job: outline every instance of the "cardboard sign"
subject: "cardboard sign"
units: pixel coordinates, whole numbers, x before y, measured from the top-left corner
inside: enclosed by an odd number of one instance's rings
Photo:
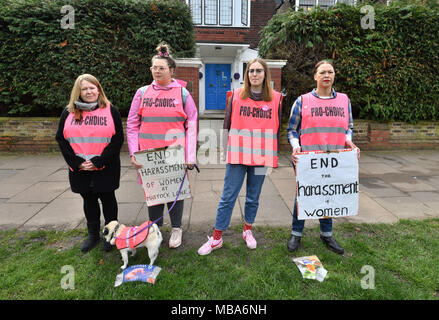
[[[358,214],[358,194],[359,190],[358,167],[357,150],[346,149],[338,152],[331,152],[329,153],[321,151],[302,153],[299,154],[296,168],[296,192],[298,204],[298,220],[344,217]]]
[[[176,198],[186,170],[185,157],[185,150],[180,146],[171,146],[166,148],[152,149],[145,151],[135,152],[136,161],[143,165],[143,168],[137,170],[141,179],[147,205],[152,206],[169,202],[173,202]],[[186,175],[178,200],[186,199],[191,197],[190,185],[188,176]]]

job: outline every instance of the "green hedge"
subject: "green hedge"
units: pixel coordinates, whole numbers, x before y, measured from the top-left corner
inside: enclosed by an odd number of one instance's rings
[[[290,11],[274,16],[263,31],[260,46],[260,53],[263,57],[275,59],[287,59],[288,63],[283,70],[283,84],[286,90],[288,107],[285,108],[288,113],[296,97],[311,90],[315,85],[312,73],[315,62],[325,58],[333,59],[336,67],[335,90],[348,94],[352,102],[354,117],[358,118],[387,121],[396,120],[411,122],[439,119],[439,37],[439,9],[414,4],[410,5],[395,4],[390,6],[374,5],[375,29],[366,29],[361,26],[361,19],[365,19],[366,13],[360,13],[361,6],[339,5],[328,10],[318,8],[308,13]]]
[[[1,44],[0,79],[0,116],[58,116],[68,102],[71,89],[77,76],[84,73],[91,73],[99,79],[109,99],[125,116],[129,109],[131,101],[136,89],[152,80],[149,69],[151,57],[155,54],[155,48],[160,41],[165,41],[172,47],[175,57],[193,57],[195,52],[195,41],[190,11],[183,1],[161,0],[152,1],[142,0],[79,0],[75,1],[63,0],[45,0],[8,1],[0,0],[0,40]],[[61,22],[66,26],[73,26],[73,21],[68,19],[74,12],[74,29],[61,28]],[[67,5],[74,9],[61,12],[61,8]]]

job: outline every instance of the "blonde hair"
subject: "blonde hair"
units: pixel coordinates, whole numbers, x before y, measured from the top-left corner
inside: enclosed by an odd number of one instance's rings
[[[99,81],[93,76],[89,74],[83,74],[78,76],[75,82],[70,95],[70,100],[67,108],[69,112],[74,113],[75,120],[80,120],[82,117],[82,110],[80,110],[75,106],[74,102],[80,98],[81,88],[81,84],[83,80],[85,80],[91,83],[97,87],[99,92],[97,103],[99,108],[104,108],[111,102],[107,98]]]
[[[251,65],[257,62],[263,66],[264,70],[264,78],[262,86],[262,99],[265,101],[271,101],[272,99],[271,77],[270,72],[266,63],[263,59],[255,58],[248,62],[247,67],[245,71],[244,78],[244,83],[243,87],[241,91],[241,99],[247,99],[250,95],[251,84],[249,78],[248,73]]]

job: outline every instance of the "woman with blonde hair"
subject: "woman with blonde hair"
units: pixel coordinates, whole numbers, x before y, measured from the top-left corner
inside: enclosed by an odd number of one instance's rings
[[[122,123],[120,113],[108,100],[98,80],[90,74],[83,74],[77,78],[72,89],[68,106],[62,112],[56,137],[62,154],[69,167],[69,180],[72,192],[80,194],[83,199],[83,207],[87,223],[88,236],[82,244],[80,249],[84,252],[91,250],[100,240],[100,207],[97,199],[101,199],[105,224],[117,219],[118,207],[114,191],[119,188],[120,176],[120,152],[124,139]],[[104,241],[102,249],[106,251],[111,250],[111,245]]]
[[[267,169],[267,167],[277,167],[278,157],[277,152],[278,148],[281,111],[282,95],[271,88],[271,79],[269,70],[265,61],[261,59],[253,59],[248,63],[244,78],[244,84],[242,88],[234,90],[233,94],[226,107],[226,113],[223,127],[225,134],[223,142],[227,141],[227,160],[223,191],[217,211],[216,220],[212,237],[208,237],[208,241],[199,248],[198,253],[202,255],[206,255],[223,246],[222,234],[229,226],[233,209],[245,177],[246,177],[245,225],[242,234],[248,248],[253,249],[257,248],[257,243],[252,233],[252,225],[255,220],[259,204],[259,198]]]

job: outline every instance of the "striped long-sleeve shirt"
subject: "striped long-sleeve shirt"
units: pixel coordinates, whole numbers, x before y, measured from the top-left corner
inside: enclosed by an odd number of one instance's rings
[[[288,140],[293,148],[300,147],[300,140],[302,117],[302,98],[303,97],[299,96],[294,103],[291,109],[288,128],[287,129],[287,136]],[[346,131],[346,140],[352,141],[353,131],[353,121],[351,104],[349,99],[348,109],[349,115],[349,121],[348,128]],[[325,99],[329,99],[335,98],[337,94],[333,88],[330,96]],[[319,98],[324,99],[326,97],[319,97],[314,88],[311,93],[315,96]]]

